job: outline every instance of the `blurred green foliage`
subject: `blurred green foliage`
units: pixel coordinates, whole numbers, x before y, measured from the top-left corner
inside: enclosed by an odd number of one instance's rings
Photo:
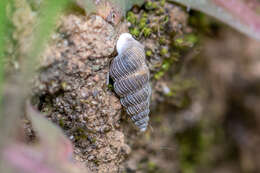
[[[188,128],[183,131],[176,134],[176,138],[178,142],[179,148],[178,152],[180,160],[180,164],[181,172],[186,173],[194,173],[201,169],[205,169],[211,167],[217,167],[219,163],[219,157],[224,158],[232,159],[233,155],[229,154],[233,152],[233,150],[229,148],[230,142],[226,137],[223,128],[223,123],[216,121],[213,122],[206,118],[202,119],[194,125]],[[218,148],[222,148],[222,151],[215,150]],[[221,144],[227,145],[229,147],[225,147]]]
[[[45,44],[48,40],[50,36],[56,25],[56,21],[59,16],[59,14],[72,2],[69,0],[54,0],[56,1],[49,0],[45,0],[42,5],[41,9],[39,11],[39,17],[37,21],[36,22],[34,32],[35,30],[34,37],[34,38],[31,50],[28,54],[27,60],[25,62],[25,67],[34,67],[37,61],[37,58],[43,49]],[[31,73],[33,72],[28,69],[32,69],[31,68],[27,68],[27,72]]]
[[[30,49],[24,57],[19,57],[21,65],[21,72],[17,78],[19,80],[18,84],[21,84],[21,90],[25,89],[26,82],[33,74],[38,61],[38,57],[44,48],[44,47],[56,25],[56,23],[60,13],[62,13],[69,5],[73,1],[69,0],[46,0],[41,3],[39,8],[36,12],[37,17],[35,22],[33,26],[24,26],[33,28],[33,38],[32,43]],[[19,9],[15,9],[15,3],[21,3],[18,1],[0,0],[0,24],[1,22],[0,29],[0,98],[1,104],[3,97],[3,84],[9,80],[7,79],[4,80],[4,72],[5,72],[4,68],[6,60],[4,59],[8,57],[5,53],[7,41],[12,39],[12,32],[11,28],[12,24],[13,12]],[[19,53],[15,54],[19,56]],[[29,3],[29,1],[26,2]]]
[[[201,128],[199,125],[198,127],[194,127],[187,130],[182,133],[176,135],[176,137],[179,143],[180,148],[179,152],[180,162],[181,169],[183,173],[194,173],[196,168],[196,165],[198,165],[201,159],[201,156],[204,148],[203,143],[204,142],[203,140]]]
[[[0,113],[2,109],[2,101],[3,89],[4,71],[4,50],[6,37],[6,33],[8,30],[8,22],[6,14],[6,9],[8,1],[9,0],[1,0],[0,3],[0,107]]]
[[[23,105],[27,95],[30,92],[29,81],[35,73],[36,68],[38,64],[38,58],[51,35],[52,31],[55,29],[57,20],[59,16],[69,5],[73,1],[69,0],[46,0],[41,3],[38,10],[33,13],[36,17],[34,23],[22,27],[34,28],[32,34],[33,38],[28,51],[23,54],[18,51],[21,49],[13,49],[12,54],[16,55],[20,65],[19,71],[15,71],[15,69],[9,69],[9,66],[6,66],[10,60],[7,54],[7,47],[14,41],[18,42],[19,35],[15,39],[13,34],[16,30],[12,30],[10,26],[12,26],[16,10],[23,10],[23,8],[16,9],[15,7],[20,5],[21,1],[10,0],[1,0],[0,3],[0,53],[0,84],[1,88],[0,93],[1,106],[0,115],[0,142],[5,141],[15,132],[19,116],[21,116],[21,112],[24,112]],[[5,74],[5,70],[12,73]],[[9,87],[5,88],[3,86],[4,84]],[[25,15],[22,19],[27,19]],[[8,98],[4,96],[4,95],[8,94]],[[8,67],[8,69],[4,69],[4,67]],[[27,3],[29,1],[23,1]],[[19,5],[15,4],[19,2]]]

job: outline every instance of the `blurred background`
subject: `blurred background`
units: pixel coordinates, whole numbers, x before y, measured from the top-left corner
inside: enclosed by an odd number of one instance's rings
[[[174,1],[156,0],[139,1],[131,0],[120,1],[116,0],[80,0],[76,1],[64,0],[1,0],[0,5],[0,61],[1,110],[0,123],[0,172],[43,173],[105,172],[140,173],[170,173],[174,172],[189,173],[206,173],[210,172],[227,173],[260,173],[260,106],[260,18],[259,14],[260,0],[234,0],[226,2],[221,0],[194,1],[178,0]],[[140,133],[135,127],[121,105],[118,97],[114,92],[112,79],[107,79],[111,60],[116,56],[115,46],[119,35],[124,32],[128,32],[144,45],[147,62],[151,75],[152,95],[151,102],[150,125],[145,133]]]

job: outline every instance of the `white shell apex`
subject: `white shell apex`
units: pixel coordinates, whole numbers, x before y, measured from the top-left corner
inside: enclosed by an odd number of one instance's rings
[[[121,54],[122,53],[124,48],[127,43],[127,41],[134,39],[131,34],[127,33],[122,33],[119,37],[118,41],[117,42],[116,47],[118,54]]]

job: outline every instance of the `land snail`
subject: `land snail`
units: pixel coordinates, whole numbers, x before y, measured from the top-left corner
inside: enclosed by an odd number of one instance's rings
[[[148,125],[150,108],[149,110],[150,103],[151,91],[151,87],[149,81],[150,77],[150,73],[145,61],[145,55],[144,46],[132,37],[132,35],[128,33],[124,33],[120,35],[116,45],[118,55],[112,60],[109,73],[114,82],[114,90],[119,97],[121,103],[126,110],[126,112],[130,117],[133,122],[140,130],[142,132],[146,131]]]

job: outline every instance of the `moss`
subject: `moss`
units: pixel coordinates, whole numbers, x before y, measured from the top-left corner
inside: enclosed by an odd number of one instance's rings
[[[156,74],[155,72],[154,78],[157,80],[164,76],[166,73],[174,63],[175,62],[177,62],[179,58],[180,55],[176,52],[177,53],[171,53],[171,57],[167,58],[164,59],[162,65],[161,64],[160,69]],[[162,49],[160,53],[162,57],[163,56],[166,56],[166,54],[169,54],[168,50],[166,50]],[[173,95],[172,93],[169,95]],[[175,84],[174,86],[176,86]]]
[[[145,9],[148,10],[152,9],[152,3],[153,2],[149,1],[145,4]]]
[[[143,9],[141,10],[140,10],[139,14],[135,14],[131,11],[127,13],[127,19],[131,24],[130,29],[130,33],[139,38],[144,37],[148,37],[153,33],[158,36],[159,34],[158,39],[165,34],[161,33],[164,32],[167,27],[167,23],[169,22],[169,14],[164,6],[166,2],[165,0],[158,1],[148,0],[145,4]],[[163,44],[165,44],[165,40],[161,42],[163,42]]]
[[[181,45],[182,45],[184,41],[183,38],[179,38],[175,39],[175,42],[174,42],[176,46]]]
[[[160,7],[161,8],[157,8],[159,9],[155,11],[156,15],[161,15],[165,13],[165,12],[164,8]]]
[[[158,7],[157,3],[149,0],[149,2],[148,0],[146,4],[145,2],[145,9],[148,10],[153,10],[157,8],[158,8]]]
[[[163,36],[159,38],[159,44],[162,45],[166,44],[166,38]]]
[[[158,26],[156,25],[155,25],[151,26],[151,28],[153,33],[157,33],[158,31]]]
[[[201,134],[201,128],[198,126],[196,126],[176,135],[179,145],[179,153],[180,163],[181,169],[183,173],[191,173],[196,172],[196,166],[200,161],[200,156],[203,149],[202,145],[201,144],[202,137]]]
[[[169,20],[169,16],[165,16],[163,19],[163,22],[164,24],[168,22]]]
[[[64,125],[65,125],[63,120],[61,119],[59,119],[59,127],[60,125],[63,129]]]
[[[87,139],[87,137],[85,133],[85,130],[81,128],[77,128],[75,132],[76,132],[75,135],[76,133],[75,138],[77,140]]]
[[[153,161],[146,159],[142,160],[138,165],[138,173],[140,170],[140,172],[155,173],[163,172],[164,171],[160,170],[159,166]]]
[[[127,18],[126,16],[127,22],[128,20],[131,24],[135,24],[137,20],[137,18],[133,12],[129,11],[127,14]]]
[[[172,90],[177,93],[178,92],[190,89],[196,86],[196,84],[195,80],[191,79],[185,79],[187,80],[180,79],[179,80],[177,76],[176,78],[177,78],[175,82],[175,85],[173,85]]]
[[[147,23],[148,20],[147,15],[148,14],[144,13],[141,18],[140,21],[140,23]]]
[[[156,168],[157,167],[155,163],[151,161],[149,161],[147,165],[148,169],[148,171],[154,171]]]
[[[61,85],[62,89],[65,90],[66,90],[67,86],[67,83],[66,82],[62,82]]]
[[[193,45],[197,43],[198,41],[198,36],[197,36],[193,34],[190,34],[185,36],[185,40],[191,44],[193,44]]]
[[[146,26],[147,28],[147,17],[141,17],[141,18],[138,23],[138,27],[141,29],[145,28]]]
[[[168,73],[172,66],[176,66],[179,70],[181,63],[177,64],[181,56],[185,54],[192,46],[198,42],[196,35],[189,34],[185,34],[186,30],[185,29],[187,22],[186,18],[186,14],[174,5],[169,3],[165,0],[148,0],[143,7],[139,9],[138,13],[134,13],[137,19],[135,23],[130,25],[129,28],[130,32],[134,35],[139,37],[138,38],[145,46],[146,51],[146,55],[151,73],[152,79],[157,80],[162,78],[167,75],[167,77],[161,80],[168,80],[168,76],[172,77],[173,75],[176,76],[177,70],[171,71],[174,74],[168,75]],[[164,97],[171,97],[175,100],[177,100],[176,106],[182,108],[187,107],[191,102],[190,98],[186,91],[191,90],[192,85],[188,83],[181,83],[177,86],[172,88],[173,85],[169,84],[169,92],[165,92]],[[181,13],[175,15],[185,16],[180,21],[174,16],[176,11]],[[181,28],[177,28],[180,24]]]
[[[161,66],[160,71],[157,72],[154,76],[155,79],[157,80],[164,76],[164,75],[170,68],[174,61],[174,59],[172,58],[168,58],[170,59],[164,59],[164,60]]]
[[[109,84],[107,85],[108,89],[109,90],[113,91],[114,89],[113,85],[111,84]]]
[[[157,80],[161,78],[164,74],[164,71],[161,71],[157,72],[154,76],[155,79]]]
[[[162,78],[165,74],[165,70],[161,70],[155,74],[154,77],[157,81],[159,79]]]
[[[182,36],[175,39],[174,41],[174,45],[175,47],[180,49],[184,49],[192,47],[197,43],[198,43],[198,36],[197,36],[193,34],[189,34]]]
[[[171,52],[171,57],[172,61],[176,62],[179,61],[180,56],[180,52],[176,52],[178,51],[174,52]]]
[[[212,18],[200,12],[196,11],[192,11],[190,12],[189,23],[190,25],[197,29],[197,33],[201,35],[199,36],[203,36],[202,37],[206,35],[212,35],[216,36],[220,25],[216,20],[212,20]]]
[[[171,91],[166,94],[165,95],[165,96],[170,97],[174,96],[174,93]]]
[[[180,159],[181,172],[186,173],[190,173],[197,172],[197,168],[201,166],[205,167],[209,167],[214,166],[215,163],[214,160],[217,161],[217,158],[212,158],[212,149],[214,150],[221,142],[223,144],[225,140],[223,130],[221,127],[221,125],[216,122],[212,123],[213,122],[206,120],[208,119],[203,119],[194,126],[176,135],[176,138],[178,142],[179,148],[179,161]],[[228,152],[223,151],[225,156]]]
[[[138,28],[136,27],[131,29],[130,28],[130,33],[136,37],[139,37],[140,32]]]
[[[152,120],[154,123],[161,123],[163,119],[162,118],[161,116],[154,116]]]
[[[145,12],[142,13],[142,18],[148,18],[148,14]]]
[[[167,53],[168,55],[168,49],[166,47],[162,47],[160,51],[160,55],[162,56],[166,56]]]
[[[144,29],[146,25],[146,23],[144,22],[140,22],[138,25],[138,26],[140,29]]]
[[[162,66],[162,69],[166,71],[170,68],[171,63],[169,61],[165,61]]]
[[[151,50],[147,50],[146,52],[146,56],[151,57],[153,53]]]
[[[149,37],[150,36],[152,31],[151,28],[147,28],[147,27],[143,29],[143,33],[144,37]]]
[[[164,6],[166,2],[166,0],[161,0],[160,3],[161,6]]]
[[[90,142],[93,144],[96,143],[97,139],[94,137],[95,138],[91,138]]]

